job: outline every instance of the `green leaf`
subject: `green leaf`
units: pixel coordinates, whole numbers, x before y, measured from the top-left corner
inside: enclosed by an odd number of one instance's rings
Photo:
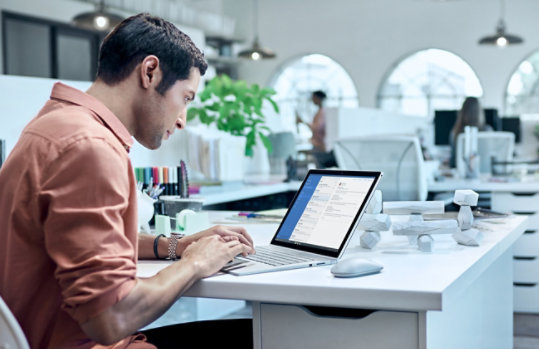
[[[199,114],[200,110],[197,108],[189,108],[187,111],[187,121],[191,121],[196,118]]]
[[[272,105],[275,112],[278,113],[280,112],[278,105],[274,100],[268,97],[266,97],[266,100],[270,102],[271,106]]]
[[[263,143],[263,144],[270,154],[272,153],[272,144],[270,140],[267,136],[260,132],[258,132],[258,136],[259,136]]]
[[[214,122],[215,118],[207,114],[206,110],[202,109],[200,109],[199,114],[199,118],[202,123],[209,125]]]
[[[218,112],[220,108],[220,104],[219,102],[215,102],[209,105],[205,106],[206,109],[214,112]]]

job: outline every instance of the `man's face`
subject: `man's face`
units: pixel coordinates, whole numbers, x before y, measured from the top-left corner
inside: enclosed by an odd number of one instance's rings
[[[150,149],[155,149],[159,148],[163,139],[168,139],[174,132],[176,128],[183,129],[186,124],[186,117],[187,105],[194,99],[200,80],[200,71],[196,68],[192,68],[188,79],[178,81],[167,90],[164,95],[159,94],[154,88],[149,98],[139,110],[137,117],[139,123],[135,137],[141,144]]]

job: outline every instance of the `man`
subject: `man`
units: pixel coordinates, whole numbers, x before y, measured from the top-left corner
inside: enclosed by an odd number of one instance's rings
[[[32,348],[100,348],[104,345],[116,348],[155,348],[135,332],[161,315],[197,280],[212,275],[236,255],[252,253],[252,240],[244,229],[219,226],[180,240],[148,237],[139,237],[137,231],[136,185],[128,153],[134,138],[147,148],[155,149],[177,129],[185,128],[187,104],[193,100],[201,78],[207,67],[203,55],[187,36],[170,23],[145,13],[126,19],[107,36],[101,46],[97,78],[86,93],[59,83],[54,86],[49,100],[35,118],[27,125],[0,172],[0,293],[20,323]],[[136,259],[155,256],[161,258],[168,255],[182,258],[152,278],[140,279],[136,277]],[[155,330],[151,336],[179,348],[192,333],[176,331],[175,338],[165,340]]]

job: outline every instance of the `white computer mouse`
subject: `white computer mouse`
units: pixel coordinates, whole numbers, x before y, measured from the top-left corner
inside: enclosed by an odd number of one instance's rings
[[[339,261],[331,268],[331,272],[335,277],[339,277],[346,278],[355,277],[372,274],[380,272],[384,268],[381,264],[365,258],[353,257],[347,257]]]

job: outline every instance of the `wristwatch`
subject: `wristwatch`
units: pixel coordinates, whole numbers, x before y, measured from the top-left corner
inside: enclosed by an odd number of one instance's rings
[[[186,235],[182,234],[170,234],[172,235],[168,238],[169,242],[168,251],[168,255],[170,260],[175,261],[177,258],[176,250],[177,244],[179,239],[183,238]]]

